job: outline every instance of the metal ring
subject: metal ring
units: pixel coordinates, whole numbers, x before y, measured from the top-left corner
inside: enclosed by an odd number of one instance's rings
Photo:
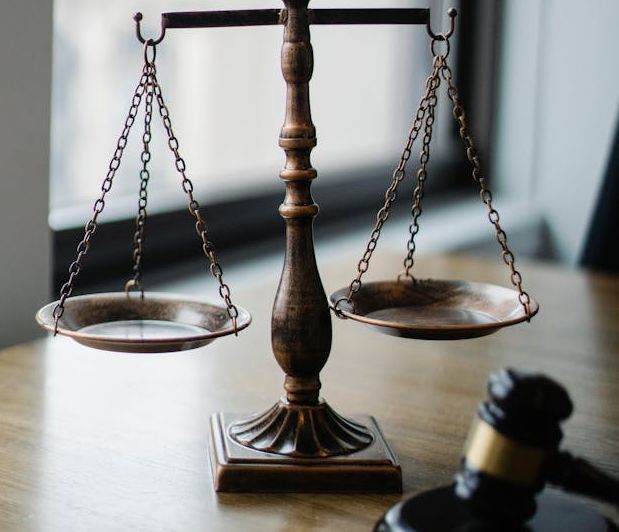
[[[142,300],[144,297],[144,291],[143,286],[141,282],[134,279],[130,279],[132,280],[127,281],[125,285],[124,290],[125,294],[129,297],[130,293],[133,289],[136,289],[140,291]]]
[[[335,302],[331,308],[337,317],[341,319],[348,319],[338,307],[339,303],[343,301],[345,301],[349,302],[349,304],[353,305],[351,301],[348,297],[341,297]],[[353,313],[354,311],[354,305],[353,307]]]
[[[144,60],[146,64],[150,66],[154,66],[155,61],[156,57],[156,43],[152,39],[148,39],[144,44]],[[148,55],[148,51],[150,47],[152,50],[152,58],[153,59],[149,60]]]
[[[431,41],[431,45],[430,47],[432,55],[436,57],[440,55],[443,59],[448,57],[448,56],[450,52],[450,41],[446,38],[435,38]],[[446,51],[442,54],[437,54],[435,50],[434,49],[434,45],[438,42],[444,42],[446,46]],[[443,37],[445,36],[440,36]]]

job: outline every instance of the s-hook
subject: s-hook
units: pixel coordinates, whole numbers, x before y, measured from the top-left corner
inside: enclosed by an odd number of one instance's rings
[[[153,46],[157,45],[162,42],[163,38],[165,37],[166,29],[165,19],[162,17],[161,24],[161,31],[160,35],[156,40],[150,39],[144,39],[141,32],[141,21],[143,18],[142,12],[138,12],[134,15],[133,19],[135,22],[136,35],[138,40],[143,44],[148,44]]]
[[[447,12],[449,19],[449,29],[446,33],[442,33],[436,34],[432,31],[429,18],[426,26],[427,32],[433,41],[447,41],[453,35],[455,28],[455,19],[457,15],[457,10],[452,7]]]

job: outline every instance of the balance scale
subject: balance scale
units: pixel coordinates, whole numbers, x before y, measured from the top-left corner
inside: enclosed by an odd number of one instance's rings
[[[365,324],[382,333],[415,339],[445,340],[475,338],[530,319],[538,312],[538,303],[525,292],[485,179],[448,61],[456,11],[449,9],[449,31],[437,35],[430,29],[430,9],[308,9],[309,0],[285,0],[283,9],[236,11],[163,13],[160,37],[146,40],[140,32],[141,13],[134,16],[137,37],[144,46],[144,63],[125,123],[88,223],[58,300],[40,309],[36,320],[52,333],[68,336],[87,346],[106,350],[139,353],[168,352],[202,347],[220,337],[239,334],[252,322],[249,312],[234,303],[220,265],[186,167],[157,76],[155,52],[169,29],[283,25],[282,71],[287,87],[285,119],[278,142],[287,157],[281,175],[287,190],[279,211],[286,225],[286,250],[284,266],[272,313],[272,347],[276,359],[285,374],[285,397],[259,415],[214,414],[210,421],[210,458],[215,490],[249,492],[402,492],[401,466],[372,416],[345,419],[319,397],[319,374],[329,357],[332,336],[331,315]],[[410,24],[427,26],[433,64],[406,142],[367,244],[350,284],[332,294],[328,303],[316,264],[313,240],[313,220],[319,210],[311,195],[311,182],[318,176],[309,159],[316,142],[315,128],[311,120],[309,86],[314,64],[309,26],[320,25],[377,24]],[[441,84],[445,86],[472,171],[509,272],[512,288],[455,280],[418,279],[413,276],[415,237],[418,232],[438,95]],[[155,106],[162,121],[200,242],[223,303],[217,306],[183,296],[144,292],[142,262],[148,193],[151,125]],[[88,251],[139,108],[145,106],[142,142],[140,184],[133,256],[133,274],[121,292],[70,297]],[[401,273],[393,280],[369,283],[362,282],[401,183],[407,176],[407,164],[418,136],[421,144],[414,188],[410,236]]]

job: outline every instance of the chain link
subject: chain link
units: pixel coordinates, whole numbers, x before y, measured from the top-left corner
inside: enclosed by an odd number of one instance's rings
[[[416,249],[416,245],[415,238],[420,229],[419,224],[419,219],[422,213],[422,202],[424,195],[424,188],[427,175],[427,167],[430,157],[430,145],[432,138],[433,126],[435,119],[435,111],[438,100],[436,92],[440,85],[439,69],[442,63],[442,56],[434,56],[434,71],[437,75],[430,80],[430,91],[428,99],[428,109],[425,121],[424,134],[422,141],[422,147],[419,159],[420,167],[417,173],[417,180],[413,195],[413,205],[411,209],[412,221],[409,227],[409,232],[410,236],[407,245],[407,255],[403,263],[404,269],[398,276],[399,281],[403,276],[408,278],[415,282],[415,279],[410,272],[414,265],[414,253]]]
[[[456,87],[453,82],[453,73],[445,60],[439,72],[447,84],[447,94],[453,105],[453,116],[459,126],[459,133],[465,145],[467,158],[472,167],[472,177],[480,185],[480,199],[488,209],[488,218],[495,228],[497,241],[501,248],[502,259],[510,271],[510,280],[519,293],[519,300],[524,309],[529,321],[531,317],[530,297],[522,286],[522,276],[515,266],[515,258],[508,246],[506,232],[501,228],[499,213],[493,206],[492,194],[486,183],[486,179],[482,175],[479,157],[469,130],[463,105]]]
[[[472,177],[480,184],[480,198],[488,209],[488,219],[495,226],[497,240],[502,250],[502,259],[511,271],[510,280],[519,293],[519,301],[524,308],[528,321],[531,317],[530,297],[522,286],[522,276],[515,266],[515,258],[507,243],[507,236],[500,224],[499,212],[493,207],[492,194],[482,174],[479,158],[467,125],[465,112],[457,90],[453,82],[453,74],[447,63],[447,57],[450,51],[449,41],[446,36],[439,36],[431,41],[431,50],[433,57],[433,66],[431,75],[426,79],[424,95],[420,101],[413,125],[399,163],[394,172],[392,182],[385,195],[385,202],[377,214],[376,222],[365,251],[357,266],[357,276],[350,282],[348,295],[335,302],[334,311],[340,317],[345,317],[337,307],[343,301],[351,303],[354,296],[362,287],[362,277],[368,269],[370,260],[375,249],[383,226],[389,216],[391,207],[397,196],[397,188],[405,176],[406,165],[411,155],[411,150],[424,122],[424,135],[419,159],[420,167],[417,173],[417,181],[413,193],[412,222],[409,226],[410,237],[407,243],[407,255],[404,261],[404,268],[397,278],[407,277],[415,281],[411,271],[414,265],[414,255],[416,248],[415,238],[419,231],[419,219],[422,213],[422,203],[429,159],[436,105],[438,100],[436,93],[442,78],[447,84],[447,94],[453,105],[453,115],[459,126],[460,135],[465,145],[467,158],[472,166]],[[443,54],[435,51],[435,45],[439,40],[445,43]]]
[[[357,266],[357,276],[350,282],[348,296],[340,299],[334,305],[334,311],[339,317],[343,317],[338,308],[338,304],[343,301],[351,302],[353,297],[361,288],[362,284],[361,279],[369,267],[370,260],[376,248],[383,226],[389,217],[391,208],[397,197],[397,188],[406,176],[406,166],[412,154],[412,148],[421,130],[428,107],[431,94],[433,81],[438,75],[437,65],[433,63],[432,72],[425,82],[425,91],[418,105],[416,113],[398,164],[394,170],[391,183],[385,193],[383,206],[377,212],[375,224],[365,251],[362,256]]]
[[[186,174],[186,164],[179,152],[179,143],[173,131],[168,109],[163,98],[161,89],[154,70],[151,77],[160,115],[168,137],[168,145],[174,156],[176,168],[182,179],[182,187],[189,200],[188,205],[189,211],[195,220],[195,229],[202,242],[202,249],[210,264],[209,271],[219,284],[219,294],[226,305],[228,314],[233,324],[235,335],[239,334],[237,328],[238,309],[232,302],[230,289],[223,279],[223,270],[218,262],[213,244],[208,239],[208,230],[207,225],[201,213],[199,203],[193,196],[194,188],[193,184]]]
[[[102,183],[100,196],[93,204],[93,215],[85,226],[85,234],[76,249],[78,255],[68,268],[69,277],[60,290],[60,298],[52,313],[54,320],[54,336],[58,331],[58,323],[64,312],[66,299],[72,294],[75,281],[81,270],[83,261],[90,247],[90,242],[97,229],[98,218],[105,206],[105,199],[112,186],[116,172],[120,165],[123,153],[128,141],[128,136],[133,125],[149,79],[148,64],[145,64],[139,81],[134,93],[129,111],[119,138],[106,175]]]
[[[146,94],[145,99],[144,130],[142,138],[143,148],[140,159],[142,163],[142,167],[140,171],[140,183],[138,203],[138,212],[135,224],[136,228],[133,239],[134,247],[132,256],[133,258],[133,278],[126,283],[124,291],[128,292],[132,289],[139,289],[142,299],[144,296],[142,262],[145,235],[144,231],[147,215],[146,209],[148,200],[147,189],[150,177],[150,173],[148,169],[148,164],[151,158],[150,143],[152,137],[151,130],[154,90],[152,76],[155,72],[155,66],[153,62],[149,63],[146,59],[148,71],[148,81],[145,90]]]

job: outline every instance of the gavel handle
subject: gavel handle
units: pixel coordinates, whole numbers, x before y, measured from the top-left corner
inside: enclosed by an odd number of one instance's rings
[[[608,475],[584,459],[575,457],[568,452],[562,451],[557,453],[548,465],[547,478],[549,482],[568,491],[583,495],[619,506],[619,480]]]

